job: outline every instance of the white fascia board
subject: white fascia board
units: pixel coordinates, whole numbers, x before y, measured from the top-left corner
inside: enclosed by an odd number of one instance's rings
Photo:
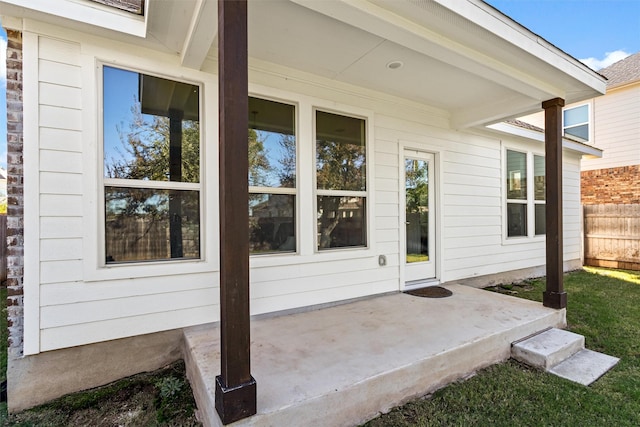
[[[71,20],[80,23],[115,31],[143,38],[146,37],[147,23],[144,17],[97,3],[79,0],[29,0],[26,6],[24,0],[0,0],[0,6],[7,15],[13,15],[24,18],[33,18],[47,22],[46,16]],[[156,0],[147,0],[145,7],[148,11],[149,4]]]
[[[198,0],[183,47],[181,54],[181,62],[183,66],[195,69],[200,70],[213,43],[218,31],[217,10],[218,5],[216,1]]]
[[[411,21],[366,0],[290,0],[309,9],[363,30],[441,61],[448,64],[475,74],[495,83],[531,98],[544,100],[558,97],[565,98],[566,94],[563,89],[506,64]]]
[[[528,129],[502,122],[486,126],[486,128],[495,131],[513,136],[524,138],[544,143],[545,141],[545,136],[543,132],[539,132],[534,130]],[[603,150],[592,146],[568,139],[563,138],[563,148],[591,157],[602,158]]]
[[[12,16],[4,15],[0,15],[0,21],[2,25],[1,26],[5,29],[20,31],[23,29],[23,24],[22,19]]]
[[[589,87],[600,94],[604,94],[606,90],[606,79],[579,61],[515,21],[484,2],[479,0],[434,0],[439,4],[475,24],[500,37],[510,43],[521,48],[541,60],[549,64]],[[591,97],[596,96],[593,92]],[[588,97],[588,93],[584,97]]]

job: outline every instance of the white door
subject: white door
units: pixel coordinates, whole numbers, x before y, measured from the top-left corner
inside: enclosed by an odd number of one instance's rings
[[[429,153],[414,150],[404,149],[404,171],[403,175],[404,187],[404,243],[405,248],[404,267],[404,275],[405,285],[410,285],[436,278],[435,260],[436,255],[435,236],[436,225],[435,220],[435,204],[434,155]]]

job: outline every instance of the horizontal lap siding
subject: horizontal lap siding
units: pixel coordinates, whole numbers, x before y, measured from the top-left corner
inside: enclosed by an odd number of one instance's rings
[[[94,166],[84,164],[83,132],[87,127],[82,118],[82,75],[80,45],[42,36],[39,40],[38,82],[39,148],[39,211],[40,310],[41,350],[43,351],[210,322],[218,318],[218,277],[215,273],[121,280],[100,282],[85,282],[83,277],[84,235],[83,174],[96,173]]]

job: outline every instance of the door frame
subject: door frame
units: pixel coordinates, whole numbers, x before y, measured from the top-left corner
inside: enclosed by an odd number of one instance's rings
[[[398,144],[398,182],[399,208],[398,212],[399,250],[399,290],[402,291],[423,286],[428,283],[439,284],[442,280],[442,234],[443,226],[442,210],[441,184],[443,180],[441,162],[442,164],[442,154],[440,149],[430,145],[409,141],[400,140]],[[434,159],[433,164],[434,171],[433,175],[435,183],[430,183],[430,190],[434,199],[435,211],[433,217],[435,221],[435,249],[433,253],[435,257],[434,265],[435,269],[435,277],[419,283],[413,283],[408,285],[405,283],[406,247],[406,231],[402,220],[405,216],[405,203],[406,205],[404,169],[405,150],[409,150],[421,152],[432,155]]]

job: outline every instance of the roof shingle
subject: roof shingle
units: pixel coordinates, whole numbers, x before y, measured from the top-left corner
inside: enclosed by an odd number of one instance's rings
[[[603,75],[608,79],[607,85],[608,89],[637,81],[640,81],[640,51],[634,54],[611,65],[610,66],[600,70],[599,73]]]

